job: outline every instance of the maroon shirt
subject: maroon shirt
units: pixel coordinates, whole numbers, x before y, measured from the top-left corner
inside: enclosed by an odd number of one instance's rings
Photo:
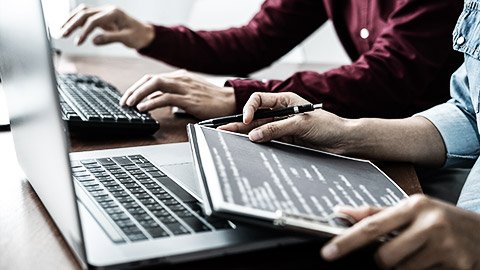
[[[234,87],[237,106],[239,113],[252,92],[294,92],[314,103],[323,103],[325,109],[346,117],[384,117],[391,118],[408,116],[447,100],[449,96],[449,77],[463,61],[461,53],[455,53],[451,48],[451,34],[463,4],[460,0],[291,0],[267,0],[260,10],[248,24],[242,27],[218,31],[193,31],[183,26],[169,27],[155,26],[156,37],[147,48],[142,49],[140,53],[189,70],[215,74],[244,75],[267,66],[285,54],[306,38],[327,20],[331,19],[342,43],[353,63],[322,73],[307,71],[297,72],[284,81],[271,80],[266,83],[254,80],[233,80],[226,83]],[[363,28],[368,29],[368,38],[361,38],[360,33]]]

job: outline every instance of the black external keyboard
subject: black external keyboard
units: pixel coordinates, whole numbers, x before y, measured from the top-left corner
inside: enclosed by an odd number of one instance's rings
[[[151,117],[148,113],[141,113],[133,108],[120,106],[119,103],[121,96],[117,89],[95,76],[82,75],[78,74],[57,74],[57,79],[62,117],[67,122],[70,131],[93,134],[98,133],[133,134],[147,133],[151,134],[158,130],[159,126],[158,122]]]
[[[121,233],[124,240],[116,242],[129,242],[204,232],[232,228],[228,221],[220,220],[206,220],[199,203],[196,199],[183,189],[145,158],[140,155],[74,161],[72,165],[73,176],[90,194]]]

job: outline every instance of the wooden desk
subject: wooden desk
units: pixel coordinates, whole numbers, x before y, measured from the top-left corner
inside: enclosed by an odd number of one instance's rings
[[[0,269],[80,269],[68,247],[33,190],[18,168],[10,132],[0,132]],[[349,267],[353,264],[368,268],[372,268],[371,253],[368,249],[352,254],[349,258],[333,264],[327,264],[321,261],[318,254],[321,243],[312,243],[293,247],[286,247],[188,263],[169,267],[175,269],[207,268],[218,269],[268,269],[272,268],[285,269],[299,268],[316,269],[323,267],[337,269]],[[98,75],[116,86],[123,91],[132,83],[147,73],[157,73],[174,70],[172,67],[147,59],[80,57],[71,57],[60,61],[60,67],[71,68],[67,61],[74,61],[78,72]],[[174,117],[168,107],[153,112],[154,117],[160,122],[162,128],[151,137],[87,139],[72,135],[71,141],[73,151],[77,151],[186,141],[185,125],[196,119]],[[413,167],[406,164],[380,164],[381,168],[409,194],[422,192]],[[269,75],[279,69],[281,76],[274,76],[278,79],[297,69],[324,70],[329,67],[319,66],[280,65],[255,74],[258,78],[273,77]]]

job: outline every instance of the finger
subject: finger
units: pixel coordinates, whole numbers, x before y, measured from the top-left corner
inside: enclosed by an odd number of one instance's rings
[[[160,90],[165,93],[168,92],[174,94],[178,94],[185,95],[184,91],[180,90],[178,83],[180,83],[176,79],[172,79],[167,77],[160,76],[156,76],[151,79],[136,89],[127,100],[126,103],[128,106],[132,106],[138,103],[142,100],[147,96],[156,91]],[[185,89],[188,91],[189,89]]]
[[[99,12],[99,13],[92,15],[86,19],[86,20],[82,33],[78,36],[77,45],[81,45],[92,31],[97,27],[108,23],[112,20],[112,14],[108,12]]]
[[[61,29],[65,27],[81,10],[85,10],[89,8],[85,5],[86,4],[81,3],[74,9],[70,12],[70,16],[69,17],[64,23],[61,27]]]
[[[88,18],[99,12],[99,10],[97,9],[86,9],[88,10],[83,10],[77,13],[75,16],[65,28],[64,33],[63,31],[62,37],[66,37],[70,35],[73,31],[80,27],[84,25]]]
[[[168,93],[164,93],[164,94],[156,98],[151,100],[147,100],[137,105],[137,109],[142,112],[145,111],[149,111],[154,109],[163,107],[168,106],[176,106],[183,109],[188,108],[188,101],[183,95]]]
[[[259,119],[254,121],[247,125],[246,125],[242,123],[232,123],[218,127],[218,129],[229,131],[246,134],[256,127],[260,126],[272,121],[274,119],[272,118],[268,119]]]
[[[245,126],[245,124],[241,123],[230,123],[228,124],[219,126],[217,129],[234,132],[241,133],[242,130]]]
[[[102,45],[109,44],[115,42],[121,42],[123,43],[128,34],[128,30],[121,30],[123,31],[118,31],[106,32],[102,34],[96,36],[93,40],[94,44],[97,45]]]
[[[126,102],[125,102],[127,106],[134,106],[141,102],[144,98],[150,94],[159,90],[157,83],[158,79],[152,78],[137,87],[130,95],[126,100]]]
[[[345,214],[351,217],[357,221],[357,222],[367,217],[375,214],[383,210],[384,209],[376,207],[368,206],[352,207],[350,206],[335,206],[334,210],[337,212]]]
[[[348,229],[342,234],[333,239],[323,247],[321,252],[323,257],[327,260],[334,260],[345,255],[358,248],[368,244],[385,235],[410,223],[416,213],[407,205],[409,200],[404,200],[395,206],[386,209],[372,216],[365,218]]]
[[[379,248],[375,256],[378,263],[381,266],[388,269],[392,268],[396,266],[401,262],[405,260],[410,256],[417,253],[426,243],[428,239],[429,233],[415,228],[418,228],[414,223],[407,228],[400,234]]]
[[[150,75],[146,75],[129,87],[123,95],[119,102],[119,103],[121,106],[125,106],[126,104],[127,99],[129,98],[136,89],[151,79],[153,77]]]
[[[297,125],[298,116],[294,116],[286,119],[268,123],[257,128],[252,130],[248,135],[251,141],[258,142],[265,142],[285,136],[295,136],[301,130]]]
[[[243,111],[243,121],[246,125],[252,121],[255,111],[259,109],[260,107],[273,108],[287,107],[289,99],[286,93],[253,93],[248,100],[245,105]]]
[[[162,93],[164,92],[158,91],[157,91],[153,93],[148,96],[147,95],[147,99],[153,99],[158,97],[164,94]]]

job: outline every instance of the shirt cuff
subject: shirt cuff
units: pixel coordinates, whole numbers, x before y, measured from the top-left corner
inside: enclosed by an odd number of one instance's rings
[[[171,28],[158,25],[153,25],[155,34],[153,39],[150,44],[143,48],[136,51],[139,53],[146,56],[152,56],[150,57],[156,56],[162,52],[167,53],[169,52],[169,47],[171,47],[172,42],[168,42],[174,37],[168,37],[174,33]]]
[[[467,116],[464,111],[454,105],[452,101],[446,102],[448,103],[441,104],[415,115],[424,117],[433,123],[442,136],[446,148],[447,154],[446,161],[443,167],[458,167],[471,166],[479,156],[480,140],[476,122]]]
[[[236,103],[236,109],[237,113],[242,113],[244,105],[248,100],[251,95],[255,92],[265,92],[266,88],[265,84],[261,81],[253,80],[239,79],[234,80],[228,80],[225,84],[226,87],[234,87],[234,92]]]

